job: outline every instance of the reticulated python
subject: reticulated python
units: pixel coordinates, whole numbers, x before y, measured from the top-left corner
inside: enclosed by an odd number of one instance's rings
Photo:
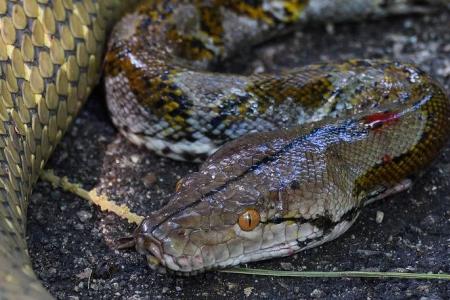
[[[413,65],[377,61],[357,60],[336,64],[314,65],[277,74],[235,75],[210,72],[220,61],[241,50],[285,30],[288,25],[307,19],[342,19],[407,11],[404,1],[335,1],[323,0],[306,3],[299,0],[273,1],[244,1],[222,0],[173,1],[155,0],[142,5],[122,20],[113,32],[106,58],[105,76],[108,104],[115,124],[132,142],[145,145],[157,153],[179,159],[202,160],[222,144],[235,138],[209,157],[199,171],[181,180],[169,204],[146,219],[136,231],[133,242],[138,251],[146,254],[149,265],[160,270],[168,269],[185,274],[293,253],[328,241],[343,233],[353,222],[364,204],[407,187],[417,174],[433,160],[446,141],[450,125],[449,101],[439,85]],[[98,79],[106,31],[130,1],[60,0],[0,1],[0,128],[1,132],[0,229],[0,298],[51,298],[35,278],[29,263],[24,232],[28,197],[41,169]]]

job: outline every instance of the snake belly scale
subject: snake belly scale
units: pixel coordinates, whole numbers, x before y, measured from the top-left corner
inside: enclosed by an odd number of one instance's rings
[[[450,127],[448,98],[436,82],[414,65],[372,60],[353,60],[348,62],[313,65],[275,74],[257,74],[248,76],[211,72],[219,63],[235,53],[285,30],[288,26],[303,20],[331,19],[340,20],[354,17],[379,16],[408,10],[408,1],[327,1],[274,0],[248,1],[218,0],[170,1],[157,0],[146,2],[120,20],[111,35],[105,60],[105,77],[108,105],[114,122],[122,133],[134,143],[145,146],[159,154],[178,159],[201,161],[210,156],[198,171],[181,180],[168,205],[147,217],[135,231],[133,241],[138,251],[145,254],[151,267],[186,274],[294,253],[330,240],[342,234],[355,220],[364,204],[406,187],[436,156],[446,142]],[[25,239],[26,208],[32,187],[44,165],[98,79],[106,33],[130,5],[131,1],[59,0],[0,0],[0,285],[0,299],[51,299],[31,270]]]

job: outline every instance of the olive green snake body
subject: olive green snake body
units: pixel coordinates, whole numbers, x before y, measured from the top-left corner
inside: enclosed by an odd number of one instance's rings
[[[208,68],[233,54],[248,39],[255,43],[302,18],[318,19],[323,18],[346,19],[358,12],[360,18],[371,15],[380,15],[404,9],[394,1],[385,7],[377,1],[354,1],[346,7],[341,0],[328,7],[326,1],[318,1],[311,5],[298,1],[217,1],[152,1],[127,17],[125,25],[114,32],[106,59],[106,75],[108,102],[115,124],[132,142],[145,145],[158,153],[176,158],[192,160],[209,155],[225,142],[252,131],[271,131],[246,136],[227,144],[206,161],[199,171],[181,181],[169,205],[145,219],[134,235],[137,250],[146,254],[150,266],[162,270],[168,269],[187,274],[244,262],[291,254],[335,238],[352,224],[363,204],[409,186],[411,176],[416,174],[434,158],[446,141],[450,126],[450,109],[447,97],[437,83],[412,65],[374,61],[356,61],[311,66],[278,75],[261,74],[248,77],[207,72]],[[130,1],[60,0],[34,0],[12,1],[0,0],[0,129],[1,133],[0,228],[0,299],[51,299],[36,278],[30,266],[25,237],[26,212],[29,196],[42,168],[99,78],[106,34],[121,13],[130,6]],[[133,39],[144,26],[152,31],[145,38]],[[296,127],[296,123],[320,120],[317,124]],[[278,127],[292,127],[288,130],[276,131]],[[338,118],[330,122],[329,115]]]

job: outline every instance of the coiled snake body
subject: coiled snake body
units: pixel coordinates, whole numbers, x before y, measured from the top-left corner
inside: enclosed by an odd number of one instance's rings
[[[298,0],[282,1],[174,1],[154,0],[139,6],[136,11],[125,16],[113,32],[106,58],[105,78],[108,103],[114,123],[132,142],[145,145],[157,153],[179,159],[200,160],[211,154],[222,144],[233,139],[208,158],[199,171],[183,179],[168,205],[148,217],[136,230],[133,242],[153,268],[189,274],[208,269],[290,254],[328,241],[343,233],[353,222],[364,204],[409,186],[412,179],[434,159],[446,141],[450,126],[449,102],[443,90],[427,75],[412,65],[379,61],[357,60],[336,64],[314,65],[277,74],[235,75],[210,72],[217,63],[251,44],[257,43],[301,20],[327,18],[342,19],[407,11],[403,1],[315,1],[308,4]],[[97,80],[106,30],[130,2],[113,1],[25,0],[21,2],[0,0],[1,175],[0,186],[0,298],[11,299],[25,298],[46,299],[50,297],[36,279],[29,264],[24,230],[28,197],[40,171]]]

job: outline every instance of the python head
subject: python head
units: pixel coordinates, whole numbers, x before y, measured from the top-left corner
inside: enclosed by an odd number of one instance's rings
[[[290,255],[300,250],[315,246],[335,238],[348,229],[358,214],[358,203],[345,190],[351,179],[344,178],[344,170],[335,164],[328,166],[327,149],[314,146],[307,138],[299,139],[297,130],[251,134],[227,144],[216,152],[198,171],[184,178],[177,186],[176,191],[166,206],[148,216],[135,231],[134,238],[137,251],[146,255],[150,267],[159,271],[172,270],[179,274],[190,275],[213,268],[222,268],[259,260]],[[357,132],[352,132],[354,139],[360,138]],[[335,135],[334,131],[318,134]]]

